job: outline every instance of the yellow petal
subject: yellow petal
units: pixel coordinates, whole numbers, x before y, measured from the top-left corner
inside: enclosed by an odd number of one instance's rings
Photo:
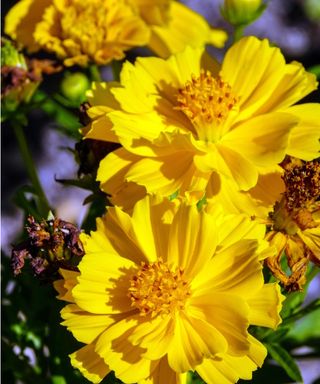
[[[116,252],[126,258],[130,260],[137,265],[140,266],[141,262],[148,262],[149,255],[143,252],[143,249],[140,248],[139,242],[134,231],[132,220],[130,216],[117,207],[110,207],[104,223],[105,225],[105,231],[106,235],[110,240]]]
[[[285,65],[285,61],[283,56],[278,48],[270,47],[269,43],[266,39],[261,41],[255,37],[251,36],[242,39],[231,47],[226,54],[222,64],[221,74],[222,78],[230,84],[234,93],[240,98],[240,115],[238,119],[242,120],[247,118],[255,113],[259,107],[264,104],[283,75],[283,69]]]
[[[97,179],[101,184],[102,190],[110,194],[117,194],[122,188],[125,180],[124,178],[126,173],[132,164],[140,159],[136,156],[132,155],[131,153],[127,151],[123,148],[120,148],[110,153],[102,160],[100,162],[97,174]]]
[[[221,355],[220,358],[214,359],[207,359],[199,366],[196,369],[202,378],[204,380],[208,383],[233,384],[238,381],[239,378],[249,380],[252,378],[252,371],[257,370],[257,365],[261,366],[267,354],[267,350],[262,344],[252,337],[249,337],[250,343],[250,349],[247,355],[239,357],[226,354]]]
[[[52,2],[52,0],[23,0],[16,3],[10,10],[6,16],[5,21],[5,33],[11,37],[12,39],[17,41],[32,51],[40,48],[34,39],[34,33],[36,24],[40,22],[43,16],[45,10]]]
[[[151,197],[149,196],[138,202],[133,209],[132,220],[132,224],[137,242],[141,250],[143,250],[145,257],[149,262],[153,262],[160,258],[165,258],[167,251],[168,237],[169,239],[170,224],[164,221],[164,216],[168,211],[172,211],[174,208],[174,203],[169,202],[169,200],[162,200],[158,201],[157,197]]]
[[[110,371],[110,370],[103,360],[99,356],[94,349],[95,348],[94,344],[90,344],[83,347],[77,351],[70,355],[71,363],[74,368],[78,369],[84,377],[88,380],[93,383],[100,383],[103,379]]]
[[[320,104],[311,103],[292,106],[284,111],[299,117],[300,120],[298,125],[294,127],[290,134],[288,147],[286,153],[291,156],[308,161],[310,161],[320,156]]]
[[[242,239],[228,247],[215,254],[207,267],[201,271],[192,281],[192,287],[196,295],[201,295],[202,293],[209,292],[213,290],[221,292],[226,292],[234,294],[244,298],[250,297],[262,287],[263,283],[263,278],[261,274],[261,265],[256,252],[258,248],[258,244],[257,240]]]
[[[212,29],[203,17],[184,5],[174,1],[172,1],[170,11],[170,20],[168,25],[151,27],[152,32],[151,39],[148,45],[156,54],[162,57],[168,57],[169,55],[183,50],[186,45],[191,45],[196,47],[207,43],[212,44],[218,47],[223,47],[228,35],[224,31],[217,29]]]
[[[149,193],[159,193],[162,195],[169,196],[177,191],[182,185],[187,174],[193,171],[192,164],[192,155],[188,152],[179,152],[175,155],[158,158],[144,158],[132,165],[125,178],[129,181],[133,181],[140,185],[143,185]]]
[[[174,331],[174,322],[171,316],[158,316],[150,321],[145,321],[141,324],[136,327],[130,336],[128,340],[134,345],[136,345],[146,349],[146,352],[143,353],[143,356],[151,360],[155,360],[159,359],[165,355],[168,351],[168,347],[172,340]]]
[[[138,323],[137,319],[131,317],[121,321],[112,326],[101,335],[97,341],[96,352],[103,358],[110,368],[115,371],[116,377],[127,383],[136,383],[150,376],[152,362],[141,355],[145,352],[145,349],[130,343],[128,339]]]
[[[114,319],[109,316],[103,315],[94,315],[90,313],[84,311],[75,304],[69,304],[63,308],[61,312],[61,316],[64,320],[61,324],[65,326],[73,335],[78,341],[88,344],[92,343],[96,338],[99,335],[109,327],[113,322],[114,324]]]
[[[320,224],[318,227],[314,228],[307,229],[303,231],[298,231],[298,235],[312,252],[314,256],[317,260],[320,260]]]
[[[251,36],[242,39],[231,47],[227,53],[224,59],[221,72],[222,78],[230,84],[234,93],[240,98],[240,114],[237,121],[244,120],[250,116],[275,111],[289,106],[301,99],[316,88],[316,80],[315,76],[306,72],[300,63],[296,63],[286,64],[283,56],[278,48],[271,47],[267,40],[260,40],[255,37]]]
[[[186,275],[192,277],[196,276],[201,269],[206,268],[206,266],[211,259],[215,251],[216,243],[218,239],[215,237],[216,227],[214,218],[204,212],[199,213],[195,205],[188,206],[181,205],[172,223],[168,243],[168,263],[174,265],[183,269]]]
[[[223,145],[236,151],[239,151],[239,143],[244,143],[240,153],[247,158],[253,164],[257,167],[265,168],[272,167],[276,168],[277,164],[281,162],[285,156],[289,138],[290,130],[298,123],[299,119],[292,115],[285,113],[270,113],[270,114],[259,116],[248,121],[235,128],[226,134],[221,141]]]
[[[178,373],[182,373],[194,369],[196,365],[200,363],[204,358],[217,353],[226,351],[227,345],[224,338],[210,323],[204,320],[186,316],[181,312],[175,319],[175,325],[171,343],[168,347],[168,360],[170,367]]]
[[[78,275],[79,277],[79,272],[71,271],[60,268],[58,273],[64,278],[61,280],[57,280],[53,283],[55,288],[59,294],[57,297],[58,299],[63,300],[69,302],[74,302],[74,299],[72,295],[72,290],[78,282],[77,279]]]
[[[251,324],[275,329],[281,322],[281,318],[279,314],[282,306],[282,301],[286,298],[281,295],[280,288],[276,282],[271,284],[265,284],[260,291],[247,301],[250,307],[249,320]]]
[[[227,343],[227,351],[232,355],[238,356],[243,355],[249,350],[248,334],[249,335],[247,330],[249,325],[248,314],[249,316],[249,307],[241,297],[227,293],[222,293],[215,291],[213,295],[212,292],[208,292],[204,294],[195,296],[190,299],[190,306],[188,311],[195,316],[203,318],[206,322],[210,323],[223,336]],[[215,353],[219,353],[218,348]]]
[[[158,361],[153,361],[151,370],[152,370],[150,377],[145,380],[143,380],[138,384],[153,384],[157,383],[174,384],[187,384],[187,374],[179,374],[174,371],[169,365],[166,356]]]
[[[90,236],[84,244],[86,253],[79,265],[80,275],[78,278],[78,283],[73,289],[72,294],[77,304],[83,309],[89,312],[99,314],[106,314],[124,312],[131,310],[131,303],[126,293],[129,286],[130,277],[132,273],[132,269],[136,269],[135,264],[129,259],[122,257],[106,248],[100,248],[98,241],[102,236],[96,236],[101,232],[97,231]]]

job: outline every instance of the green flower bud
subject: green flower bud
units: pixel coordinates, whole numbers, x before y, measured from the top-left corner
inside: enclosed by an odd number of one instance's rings
[[[90,88],[90,83],[86,75],[80,72],[74,73],[67,73],[62,81],[61,86],[61,91],[64,97],[72,101],[79,103],[83,102],[85,99],[85,92]]]
[[[241,25],[245,26],[251,23],[259,17],[265,8],[262,0],[224,0],[224,4],[221,10],[221,12],[224,18],[233,25],[237,26]]]
[[[22,68],[26,70],[27,69],[27,65],[24,57],[14,46],[10,40],[3,38],[1,40],[1,67],[6,66]]]

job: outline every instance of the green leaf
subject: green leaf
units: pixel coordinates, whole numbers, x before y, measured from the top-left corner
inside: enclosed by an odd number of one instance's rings
[[[263,340],[264,341],[267,343],[279,342],[281,340],[287,335],[290,330],[290,327],[286,326],[281,326],[281,327],[276,330],[277,331],[271,330],[270,331]]]
[[[269,343],[271,344],[265,344],[266,347],[270,355],[286,372],[290,377],[292,379],[297,382],[302,382],[302,379],[300,371],[298,366],[290,354],[283,348],[278,344],[274,343]]]
[[[77,116],[68,110],[52,98],[50,98],[42,91],[38,90],[33,98],[35,102],[39,103],[42,110],[53,119],[54,119],[57,124],[57,126],[61,131],[67,135],[77,139],[81,139],[81,135],[79,132],[79,128],[81,128],[81,125]]]
[[[320,65],[317,65],[313,66],[309,68],[308,67],[308,72],[310,72],[316,75],[317,79],[320,79]]]

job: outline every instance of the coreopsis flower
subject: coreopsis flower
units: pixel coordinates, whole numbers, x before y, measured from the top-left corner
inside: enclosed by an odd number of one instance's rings
[[[297,159],[292,159],[284,165],[285,171],[283,178],[286,188],[281,201],[275,204],[274,210],[271,214],[272,225],[271,230],[266,237],[268,241],[278,249],[276,255],[266,259],[266,264],[277,278],[279,279],[286,289],[290,291],[301,290],[306,280],[305,275],[309,261],[313,261],[315,264],[320,265],[320,164],[317,160],[308,162],[303,162]],[[291,273],[289,277],[281,264],[284,252]]]
[[[84,253],[82,244],[79,238],[80,232],[73,224],[62,220],[58,218],[51,218],[46,221],[37,222],[32,216],[29,216],[26,228],[28,236],[26,240],[13,247],[11,258],[11,265],[15,276],[19,275],[24,267],[27,259],[35,276],[44,281],[54,281],[58,276],[58,270],[62,267],[66,269],[77,270],[77,265]]]
[[[167,54],[173,51],[177,51],[184,47],[190,40],[194,40],[194,44],[212,43],[222,47],[227,37],[225,32],[212,29],[204,19],[184,6],[168,0],[157,1],[149,0],[145,1],[137,0],[89,0],[85,1],[77,0],[21,0],[9,11],[5,21],[5,32],[32,52],[42,50],[53,53],[63,61],[66,66],[78,65],[85,66],[91,61],[99,65],[106,64],[113,60],[121,60],[128,49],[149,44],[150,48],[161,54]],[[186,34],[181,32],[187,30]]]
[[[101,162],[97,177],[102,189],[111,194],[119,205],[124,206],[127,188],[140,197],[145,191],[170,196],[178,190],[181,196],[187,195],[199,200],[204,194],[211,198],[211,191],[217,188],[217,175],[235,182],[238,190],[247,191],[256,185],[261,175],[278,171],[280,163],[288,152],[299,151],[308,155],[307,143],[314,142],[311,152],[318,146],[319,124],[310,114],[313,104],[292,105],[317,87],[316,76],[305,71],[301,64],[294,62],[287,64],[279,49],[271,46],[267,40],[261,41],[254,37],[244,38],[229,49],[220,67],[202,48],[188,49],[166,60],[158,58],[139,58],[134,65],[125,62],[121,75],[121,83],[99,84],[92,90],[89,101],[92,107],[88,112],[93,121],[85,133],[86,137],[121,143],[122,147],[110,154]]]
[[[182,383],[187,371],[195,369],[207,383],[234,383],[240,378],[250,379],[253,370],[262,365],[266,352],[265,347],[247,332],[250,324],[274,328],[281,321],[279,314],[282,298],[277,284],[264,284],[260,259],[274,253],[263,240],[265,228],[239,215],[226,218],[215,209],[198,212],[196,206],[180,204],[176,201],[163,200],[147,196],[136,204],[131,215],[115,207],[109,208],[105,217],[97,220],[97,230],[89,235],[80,235],[86,253],[79,265],[79,272],[60,271],[64,279],[55,283],[60,299],[70,302],[62,311],[63,323],[84,346],[71,355],[71,363],[91,382],[98,383],[111,371],[125,383],[138,383],[171,384]]]

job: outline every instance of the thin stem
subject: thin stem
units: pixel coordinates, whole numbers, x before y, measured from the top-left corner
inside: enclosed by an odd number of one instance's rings
[[[20,123],[15,120],[11,122],[14,129],[15,135],[17,139],[22,157],[25,164],[28,175],[36,193],[38,197],[39,203],[39,212],[42,217],[46,218],[50,210],[50,207],[47,199],[40,182],[38,176],[31,154],[24,134],[23,127]]]
[[[234,28],[234,43],[235,43],[243,37],[244,29],[245,29],[245,25],[236,25]]]
[[[96,64],[93,64],[89,66],[90,75],[92,80],[93,81],[97,82],[101,82],[102,80],[99,68],[98,67]]]
[[[120,79],[120,74],[122,67],[122,62],[117,60],[113,60],[111,64],[113,76],[113,78],[115,81],[119,81]]]

